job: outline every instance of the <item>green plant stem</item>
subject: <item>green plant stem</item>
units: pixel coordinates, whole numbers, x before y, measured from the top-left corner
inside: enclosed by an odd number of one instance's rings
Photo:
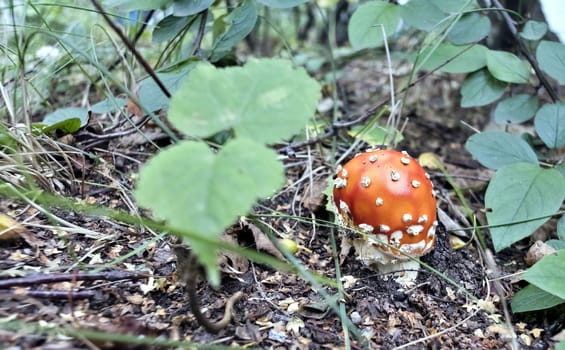
[[[140,334],[122,334],[84,329],[80,329],[68,327],[59,327],[51,325],[44,326],[36,322],[6,321],[0,322],[0,328],[7,330],[25,333],[51,335],[55,336],[64,335],[78,339],[87,339],[93,341],[113,342],[127,345],[136,344],[140,345],[184,349],[193,348],[209,350],[222,350],[233,349],[232,347],[219,345],[208,345],[200,343],[165,339],[162,337],[153,337]]]
[[[335,314],[345,323],[344,332],[346,327],[361,343],[362,336],[357,328],[347,317],[343,318],[341,316],[341,311],[336,298],[330,295],[315,277],[315,275],[309,272],[301,263],[298,259],[280,244],[270,229],[259,220],[254,220],[255,224],[263,230],[267,235],[271,241],[284,256],[294,267],[299,275],[309,282],[312,286],[324,299]],[[339,283],[332,280],[332,287],[334,288],[338,287]]]
[[[213,246],[220,250],[230,251],[243,256],[255,262],[265,264],[285,272],[296,273],[299,269],[292,265],[277,259],[267,254],[260,253],[255,250],[245,248],[225,242],[221,240],[217,240],[168,226],[153,220],[136,216],[117,210],[99,206],[76,202],[67,198],[38,190],[20,190],[9,184],[4,185],[0,185],[0,196],[21,200],[22,198],[33,201],[38,204],[51,208],[57,208],[64,209],[90,216],[107,217],[125,223],[142,227],[148,227],[158,232],[165,232],[189,239],[193,241]],[[324,276],[312,273],[307,273],[317,284],[321,288],[322,284],[333,288],[337,287],[336,282]]]
[[[345,300],[345,294],[342,281],[341,268],[340,266],[337,246],[333,227],[330,231],[330,239],[335,268],[336,280],[338,287],[338,300]],[[351,344],[349,338],[348,330],[346,320],[349,320],[345,307],[345,303],[340,301],[339,308],[340,314],[340,318],[342,322],[342,328],[344,333],[344,337],[345,345],[346,349],[351,349]]]
[[[469,218],[470,222],[475,222],[473,211],[470,206],[467,200],[459,187],[447,170],[441,162],[437,162],[441,172],[445,177],[447,181],[454,191],[457,197],[463,206],[465,211],[465,215]],[[483,249],[487,249],[486,240],[485,238],[478,226],[474,225],[473,224],[472,228],[475,232]]]
[[[208,9],[206,9],[201,12],[197,15],[200,19],[200,21],[197,34],[193,45],[192,56],[199,56],[201,50],[201,46],[204,35],[205,34],[206,24],[208,13]]]

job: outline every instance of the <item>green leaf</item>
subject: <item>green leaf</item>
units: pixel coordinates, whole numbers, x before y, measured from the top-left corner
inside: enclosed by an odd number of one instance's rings
[[[491,28],[491,23],[488,17],[473,12],[463,16],[453,27],[446,37],[452,43],[456,45],[464,45],[480,41],[487,36]]]
[[[533,164],[523,163],[515,163],[501,168],[496,172],[487,189],[485,196],[485,205],[488,211],[486,215],[489,225],[495,251],[498,252],[532,233],[545,222],[558,210],[565,196],[565,180],[560,173],[553,169],[543,169]]]
[[[79,128],[85,126],[88,122],[88,112],[85,108],[71,107],[57,109],[43,118],[42,124],[49,126],[71,119],[78,118],[79,120]]]
[[[446,13],[452,13],[450,14],[458,13],[462,11],[468,11],[477,8],[477,4],[475,0],[471,1],[467,0],[429,0],[442,11]]]
[[[258,2],[263,4],[264,5],[275,8],[289,8],[297,6],[301,4],[309,2],[311,0],[257,0]]]
[[[77,118],[70,118],[53,124],[43,129],[44,132],[47,133],[55,131],[61,131],[64,133],[72,133],[76,132],[80,129],[81,125],[81,119]]]
[[[138,92],[139,100],[150,113],[158,110],[167,108],[170,102],[168,97],[164,94],[160,88],[150,76],[140,82],[140,87]],[[178,88],[188,73],[195,65],[194,62],[184,68],[174,72],[157,73],[157,75],[163,84],[172,95]]]
[[[218,36],[214,43],[210,59],[214,62],[225,56],[231,49],[248,35],[253,29],[257,20],[257,6],[254,0],[245,0],[228,15],[217,20],[225,22],[226,29],[222,34]]]
[[[404,139],[402,134],[397,129],[392,126],[384,126],[386,127],[377,126],[367,131],[364,132],[365,126],[355,126],[347,133],[351,136],[362,140],[367,143],[371,145],[384,145],[388,146],[399,143]]]
[[[555,166],[555,168],[564,178],[565,176],[565,162],[561,162]]]
[[[535,21],[531,20],[528,20],[519,34],[523,39],[529,40],[536,41],[540,39],[546,34],[548,29],[548,25],[544,22]]]
[[[522,94],[518,94],[501,101],[496,107],[494,111],[495,122],[500,124],[515,123],[522,123],[532,118],[536,112],[538,105],[538,98],[534,95]]]
[[[557,225],[557,230],[556,228],[558,238],[563,241],[565,241],[565,215],[564,215],[558,220]]]
[[[538,164],[538,160],[534,151],[526,141],[514,135],[500,131],[486,131],[484,132],[475,134],[468,138],[465,147],[483,166],[494,169],[498,169],[509,164],[524,162]]]
[[[348,36],[352,47],[356,50],[360,50],[366,48],[374,48],[382,46],[385,39],[382,32],[383,27],[387,37],[395,33],[400,23],[400,16],[397,5],[383,1],[371,1],[359,6],[353,14],[348,25]]]
[[[124,98],[118,98],[112,97],[101,101],[91,106],[91,112],[98,114],[102,114],[114,112],[120,109],[126,105],[128,101]]]
[[[192,19],[189,17],[178,17],[173,15],[169,15],[158,22],[156,26],[152,33],[152,41],[155,43],[159,43],[168,41],[176,37],[181,31],[188,23]]]
[[[35,134],[39,133],[48,134],[58,131],[68,134],[76,132],[80,129],[81,125],[81,120],[78,118],[67,118],[69,119],[62,120],[58,122],[48,125],[40,123],[33,123],[32,127]]]
[[[461,99],[461,106],[465,108],[487,105],[497,100],[504,94],[506,83],[500,81],[491,76],[487,70],[483,69],[481,70],[467,75],[462,84],[461,91],[462,98]]]
[[[300,131],[314,114],[320,97],[320,86],[314,79],[310,78],[303,68],[293,68],[290,61],[278,59],[269,59],[255,60],[251,59],[244,67],[233,67],[218,69],[206,64],[199,65],[191,73],[172,99],[169,118],[176,128],[189,135],[197,137],[208,137],[222,130],[231,129],[237,137],[247,137],[262,143],[273,143],[292,136]]]
[[[543,290],[562,299],[565,299],[565,250],[561,250],[554,254],[547,255],[535,264],[522,275],[523,279]]]
[[[415,28],[420,30],[429,32],[434,30],[437,31],[441,30],[448,23],[445,23],[446,14],[430,1],[428,0],[411,0],[400,7],[400,14],[402,18],[406,23]]]
[[[565,250],[565,240],[557,239],[551,239],[546,241],[545,242],[545,243],[556,250]]]
[[[487,67],[490,73],[498,80],[511,83],[527,83],[530,75],[530,66],[528,62],[519,58],[515,55],[509,52],[492,50],[489,50],[486,55]]]
[[[516,293],[511,300],[511,308],[514,313],[527,312],[547,309],[565,302],[565,300],[547,292],[533,285],[528,285]]]
[[[202,236],[219,238],[225,228],[234,222],[238,215],[244,215],[257,199],[270,195],[281,186],[284,180],[284,171],[281,163],[276,160],[276,153],[262,145],[246,138],[231,140],[216,155],[205,143],[185,141],[161,151],[158,155],[149,160],[141,172],[135,196],[141,206],[152,209],[157,218],[166,220],[171,227],[184,230]],[[201,262],[206,265],[212,283],[217,286],[219,279],[215,258],[206,260],[207,250],[202,247],[197,252]]]
[[[171,0],[108,0],[104,2],[106,7],[117,9],[126,12],[136,10],[154,10],[163,8],[167,5],[173,1]]]
[[[5,153],[15,153],[17,150],[18,146],[18,142],[8,128],[1,123],[0,124],[0,151],[4,152]]]
[[[537,48],[536,55],[540,68],[561,84],[565,84],[565,45],[561,43],[548,41],[541,41]]]
[[[444,43],[439,45],[419,69],[430,70],[434,70],[441,66],[438,71],[449,73],[468,73],[476,71],[486,66],[486,53],[488,50],[485,46],[479,45],[456,46],[448,43]],[[432,47],[424,49],[418,56],[425,58]]]
[[[565,104],[561,103],[554,104],[546,104],[540,108],[536,114],[534,121],[535,130],[544,143],[550,148],[555,149],[565,146]]]
[[[560,340],[562,341],[558,341],[560,342],[556,344],[554,350],[565,350],[565,340]]]
[[[214,0],[176,0],[173,4],[173,12],[174,16],[178,16],[181,17],[186,16],[190,16],[198,13],[208,8],[213,4]]]

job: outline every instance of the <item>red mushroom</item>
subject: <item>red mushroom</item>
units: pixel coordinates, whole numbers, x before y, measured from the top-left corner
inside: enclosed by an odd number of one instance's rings
[[[419,265],[416,261],[411,260],[406,256],[419,257],[434,249],[437,223],[436,217],[437,211],[435,195],[429,176],[417,161],[404,152],[372,149],[357,155],[343,166],[339,166],[334,183],[333,195],[339,219],[343,225],[365,233],[352,238],[350,243],[354,246],[361,261],[370,266],[376,266],[382,272],[396,271],[397,281],[407,285],[415,279]]]

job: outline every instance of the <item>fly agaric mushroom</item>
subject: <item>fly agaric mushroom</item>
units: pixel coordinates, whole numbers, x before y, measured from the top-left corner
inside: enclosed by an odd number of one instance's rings
[[[343,225],[366,234],[353,237],[345,237],[356,250],[360,260],[370,267],[375,267],[383,273],[393,272],[398,282],[405,285],[412,283],[416,278],[419,265],[417,261],[411,260],[406,256],[419,257],[431,251],[434,246],[437,224],[436,215],[437,211],[435,195],[429,176],[417,161],[404,152],[389,150],[370,149],[366,152],[357,155],[343,166],[338,166],[333,192],[334,202],[337,208],[338,217]]]

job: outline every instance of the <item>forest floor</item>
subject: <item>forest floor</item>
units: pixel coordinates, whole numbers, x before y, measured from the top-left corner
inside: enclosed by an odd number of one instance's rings
[[[172,239],[164,235],[102,217],[93,217],[62,209],[51,210],[59,222],[45,215],[41,208],[25,202],[3,199],[0,203],[5,212],[26,226],[19,239],[2,241],[0,249],[0,322],[21,321],[20,329],[0,329],[0,347],[16,349],[132,349],[160,348],[164,346],[119,343],[118,339],[100,339],[87,333],[70,337],[57,331],[45,332],[49,327],[71,327],[75,329],[194,341],[202,344],[280,349],[341,349],[345,347],[345,337],[340,318],[330,310],[318,290],[298,276],[227,254],[221,255],[222,285],[216,291],[202,281],[196,287],[204,315],[213,320],[221,319],[227,301],[235,292],[242,291],[245,297],[234,304],[232,321],[216,334],[207,332],[195,319],[177,265]],[[347,315],[373,349],[497,349],[510,348],[513,338],[522,348],[548,349],[565,323],[565,313],[559,311],[512,315],[504,312],[513,293],[522,286],[515,274],[525,268],[524,257],[530,243],[527,239],[496,255],[489,255],[466,230],[458,235],[444,228],[452,224],[442,221],[435,250],[421,259],[465,289],[466,293],[423,267],[414,286],[406,289],[363,266],[352,253],[342,258],[341,273],[347,298],[343,301]],[[491,174],[472,159],[464,148],[465,141],[474,131],[492,127],[488,109],[460,109],[459,101],[460,76],[437,74],[422,79],[405,95],[395,96],[404,101],[402,115],[406,122],[399,147],[415,157],[426,151],[437,154],[483,225],[483,194]],[[330,229],[311,223],[318,219],[331,219],[322,193],[334,171],[325,157],[329,154],[327,142],[296,150],[296,157],[285,161],[289,184],[272,198],[260,203],[287,215],[265,218],[265,223],[273,230],[296,242],[301,247],[295,257],[309,270],[334,279],[336,274]],[[57,172],[45,177],[46,186],[80,201],[137,213],[131,194],[138,168],[154,152],[135,134],[104,141],[88,150],[105,161],[89,164],[84,173],[67,179]],[[382,62],[357,60],[345,65],[340,79],[341,107],[349,113],[358,113],[387,96],[389,83],[386,65]],[[268,240],[249,223],[241,220],[225,234],[227,240],[275,254]],[[461,226],[461,204],[443,173],[433,169],[429,171],[439,191],[440,207]],[[394,73],[398,85],[408,77],[399,64]],[[76,135],[75,139],[65,141],[79,148],[89,137]],[[157,135],[154,139],[163,141],[155,127],[148,124],[145,130]],[[351,345],[353,349],[363,348],[355,339]],[[39,324],[44,331],[39,332],[30,324]],[[336,294],[336,289],[326,288],[328,294]],[[367,145],[361,144],[348,158]],[[338,147],[338,154],[348,147]],[[307,220],[293,220],[297,215]],[[482,230],[488,241],[488,230]]]

